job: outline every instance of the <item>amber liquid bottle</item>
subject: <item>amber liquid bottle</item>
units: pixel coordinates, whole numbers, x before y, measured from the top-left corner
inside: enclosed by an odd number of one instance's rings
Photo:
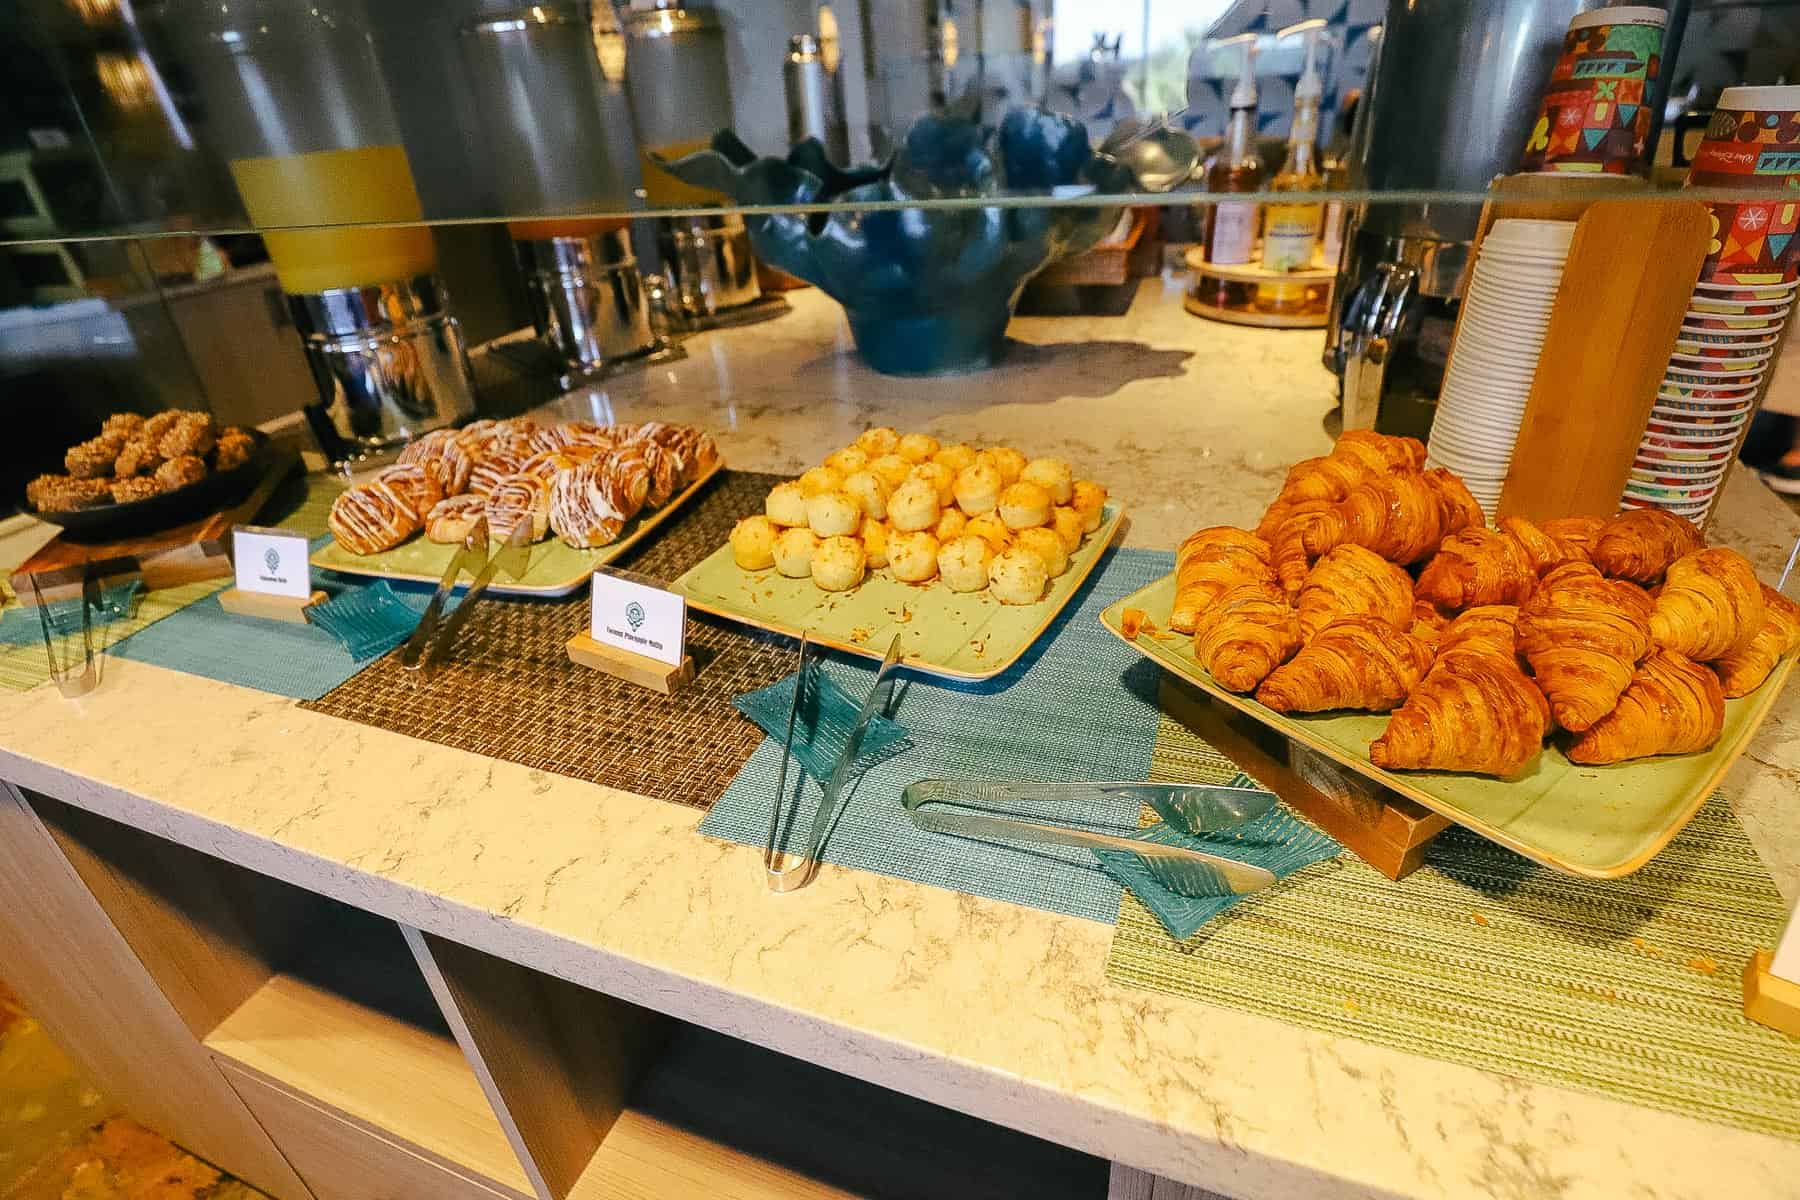
[[[1319,247],[1324,211],[1319,201],[1271,202],[1266,209],[1262,263],[1270,271],[1287,272],[1311,269]],[[1317,111],[1303,106],[1296,112],[1284,165],[1271,183],[1271,191],[1286,193],[1316,193],[1324,190],[1325,180],[1316,163],[1315,146]],[[1255,307],[1260,312],[1299,316],[1324,307],[1326,286],[1296,282],[1266,282],[1256,287]]]
[[[1225,142],[1205,173],[1206,192],[1216,196],[1259,192],[1264,181],[1264,169],[1254,146],[1255,91],[1249,90],[1247,103],[1239,104],[1246,92],[1242,85],[1233,95]],[[1229,200],[1221,198],[1207,208],[1206,261],[1222,265],[1240,265],[1255,262],[1261,207],[1254,200]],[[1253,285],[1208,278],[1201,280],[1202,300],[1215,307],[1245,309],[1251,304]]]

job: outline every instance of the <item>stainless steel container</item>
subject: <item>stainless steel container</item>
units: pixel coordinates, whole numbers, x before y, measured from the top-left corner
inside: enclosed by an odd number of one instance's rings
[[[797,143],[809,137],[818,139],[834,162],[847,163],[849,159],[848,132],[836,100],[836,81],[826,62],[819,40],[809,33],[791,36],[783,64],[783,79],[788,119],[789,143]]]
[[[627,90],[640,145],[644,150],[677,155],[734,123],[724,30],[715,14],[707,9],[685,9],[670,0],[656,0],[655,7],[633,11],[623,19],[627,48]],[[646,183],[652,204],[661,202],[646,170]]]
[[[651,324],[644,289],[627,231],[621,228],[579,237],[568,236],[515,242],[538,335],[559,352],[567,366],[576,372],[590,372],[649,353],[659,345]]]
[[[658,246],[668,280],[670,303],[681,316],[701,321],[754,302],[761,297],[749,235],[740,214],[658,219],[657,225]]]
[[[460,326],[448,310],[448,298],[438,277],[427,275],[401,281],[288,296],[321,399],[307,410],[308,419],[324,450],[337,462],[388,449],[431,431],[474,416],[473,383]]]

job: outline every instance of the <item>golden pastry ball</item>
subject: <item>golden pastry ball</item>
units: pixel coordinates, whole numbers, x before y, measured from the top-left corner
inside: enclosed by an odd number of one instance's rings
[[[820,466],[810,469],[800,476],[797,482],[804,497],[809,498],[824,493],[842,491],[843,475],[832,468]]]
[[[968,519],[965,514],[954,508],[946,508],[941,511],[940,517],[933,531],[940,544],[964,534]]]
[[[774,564],[774,548],[780,529],[765,515],[754,515],[738,521],[731,532],[730,541],[734,561],[738,567],[747,570],[766,569]]]
[[[859,584],[864,577],[866,568],[866,550],[860,538],[848,536],[833,536],[823,540],[811,557],[811,573],[814,583],[823,590],[836,592],[848,590]]]
[[[895,578],[903,582],[922,583],[933,579],[937,572],[938,540],[928,531],[894,532],[889,535],[887,545],[889,566]]]
[[[958,507],[971,516],[979,515],[993,510],[997,505],[1000,492],[1005,485],[997,467],[990,462],[977,461],[957,473],[953,487],[954,497]]]
[[[878,569],[888,565],[887,544],[890,532],[887,526],[881,521],[865,519],[861,527],[859,535],[864,545],[868,569]]]
[[[901,437],[896,448],[896,452],[911,463],[918,464],[929,460],[940,448],[939,441],[930,435],[919,433],[910,433]]]
[[[765,502],[765,513],[769,520],[777,526],[788,527],[805,526],[807,522],[806,497],[796,482],[790,481],[776,485],[770,492]]]
[[[1050,527],[1043,526],[1022,530],[1016,535],[1015,546],[1036,553],[1044,562],[1048,575],[1053,578],[1063,573],[1069,565],[1069,555],[1060,536]]]
[[[870,460],[869,456],[861,447],[849,446],[836,451],[826,457],[823,465],[846,477],[865,468]]]
[[[1037,484],[1022,480],[1004,489],[998,503],[998,515],[1009,529],[1018,530],[1044,525],[1049,521],[1052,504],[1049,493]]]
[[[910,476],[914,464],[897,454],[889,453],[878,457],[871,462],[868,469],[882,479],[890,489],[896,488]]]
[[[991,594],[1002,603],[1013,605],[1033,604],[1041,598],[1048,581],[1048,573],[1042,558],[1028,549],[1015,545],[997,554],[989,565],[989,585]]]
[[[783,530],[775,541],[772,558],[775,566],[780,575],[792,578],[805,578],[811,575],[811,560],[819,544],[819,539],[810,529],[803,526]]]
[[[1011,447],[995,447],[977,453],[977,461],[988,461],[999,471],[1003,486],[1009,486],[1019,480],[1027,460],[1021,452]]]
[[[1105,487],[1091,480],[1079,480],[1072,485],[1070,504],[1082,518],[1084,532],[1090,533],[1097,529],[1102,522],[1107,494]]]
[[[1058,506],[1053,509],[1050,528],[1054,529],[1062,541],[1066,551],[1072,554],[1080,545],[1084,535],[1084,525],[1081,515],[1069,506]]]
[[[934,462],[920,464],[913,469],[911,477],[928,480],[937,493],[940,505],[948,505],[954,502],[954,473],[941,464]]]
[[[892,427],[876,427],[863,431],[855,440],[855,445],[863,451],[872,460],[888,454],[894,453],[900,440],[899,434]]]
[[[932,456],[931,460],[945,467],[953,477],[962,470],[973,464],[976,457],[976,451],[970,446],[964,443],[944,447]]]
[[[947,587],[956,592],[976,592],[987,588],[989,580],[989,566],[995,554],[986,541],[977,536],[965,535],[942,544],[938,552],[938,571]]]
[[[911,532],[932,529],[936,524],[941,513],[937,491],[927,479],[911,478],[904,482],[889,496],[886,508],[888,522],[896,531]]]
[[[1013,534],[1000,519],[997,513],[985,513],[970,520],[964,531],[968,535],[978,536],[988,543],[995,554],[1012,544]]]
[[[1055,458],[1040,458],[1027,463],[1020,474],[1021,481],[1037,484],[1047,492],[1055,504],[1067,504],[1071,501],[1073,479],[1071,466],[1066,460]]]
[[[855,534],[863,517],[862,507],[852,498],[841,491],[817,494],[806,501],[807,525],[820,539]]]
[[[893,488],[871,470],[863,470],[850,474],[845,478],[843,491],[859,505],[867,519],[885,520],[887,499]]]

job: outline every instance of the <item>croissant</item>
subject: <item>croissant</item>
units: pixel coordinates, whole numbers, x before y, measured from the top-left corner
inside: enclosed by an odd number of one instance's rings
[[[1720,658],[1747,645],[1763,625],[1764,596],[1753,566],[1738,552],[1724,548],[1710,548],[1685,555],[1669,565],[1651,619],[1651,634],[1657,646],[1702,662]]]
[[[1385,435],[1368,430],[1350,430],[1340,434],[1331,453],[1333,457],[1358,459],[1379,470],[1407,469],[1416,471],[1422,467],[1426,456],[1426,448],[1423,442],[1412,437]]]
[[[1415,598],[1410,629],[1411,634],[1435,648],[1450,620],[1449,616],[1428,601]]]
[[[1232,692],[1249,693],[1298,648],[1301,642],[1297,619],[1280,588],[1269,582],[1241,584],[1222,595],[1207,613],[1193,643],[1194,658],[1218,683]]]
[[[1700,548],[1703,543],[1698,531],[1691,523],[1658,509],[1633,509],[1606,522],[1595,539],[1590,555],[1591,560],[1607,576],[1626,579],[1648,586],[1659,582],[1675,560]]]
[[[1414,593],[1411,577],[1403,570],[1361,546],[1344,545],[1331,550],[1318,560],[1306,577],[1298,598],[1298,620],[1302,638],[1308,642],[1325,626],[1342,617],[1368,615],[1396,630],[1405,630],[1412,624]]]
[[[1433,661],[1428,644],[1408,633],[1398,632],[1388,623],[1370,616],[1350,616],[1332,622],[1317,633],[1290,661],[1276,669],[1255,692],[1257,701],[1278,712],[1314,712],[1343,709],[1387,712],[1404,701]]]
[[[1518,604],[1529,597],[1538,580],[1530,559],[1520,542],[1508,534],[1471,526],[1445,538],[1418,578],[1417,594],[1444,609],[1457,610],[1479,605]]]
[[[1297,502],[1279,497],[1265,510],[1254,531],[1256,536],[1273,545],[1280,530],[1294,510]]]
[[[1289,599],[1297,599],[1313,561],[1304,544],[1305,532],[1333,508],[1333,502],[1326,500],[1307,500],[1294,502],[1270,543],[1272,547],[1272,563],[1278,580]]]
[[[1353,487],[1384,472],[1387,468],[1385,462],[1372,464],[1360,457],[1329,455],[1298,461],[1289,470],[1277,500],[1340,499]]]
[[[1422,473],[1424,480],[1438,499],[1440,511],[1441,535],[1447,536],[1469,527],[1479,528],[1486,526],[1486,514],[1459,477],[1444,468],[1433,468]]]
[[[1764,615],[1762,624],[1749,643],[1714,661],[1710,665],[1720,679],[1724,697],[1735,698],[1748,695],[1759,687],[1782,658],[1800,647],[1800,607],[1764,583],[1763,587]]]
[[[1542,531],[1562,548],[1570,558],[1578,557],[1585,560],[1591,560],[1592,549],[1607,522],[1606,518],[1591,516],[1554,518],[1541,525]]]
[[[1342,544],[1362,545],[1388,560],[1403,564],[1412,563],[1437,546],[1443,535],[1443,520],[1439,494],[1420,472],[1402,472],[1377,477],[1358,485],[1304,530],[1302,541],[1307,553],[1316,557]]]
[[[1641,660],[1651,651],[1650,623],[1652,606],[1647,594],[1630,582],[1606,579],[1588,562],[1567,562],[1546,574],[1535,596],[1518,612],[1518,642],[1559,724],[1574,732],[1583,732],[1614,709]]]
[[[1177,593],[1168,625],[1177,632],[1192,633],[1206,609],[1226,591],[1239,584],[1274,579],[1269,562],[1271,551],[1267,543],[1244,530],[1218,525],[1198,531],[1185,540],[1177,551],[1176,564]]]
[[[1694,752],[1709,748],[1721,734],[1724,716],[1724,698],[1719,680],[1713,672],[1677,653],[1659,649],[1639,667],[1614,710],[1596,722],[1569,747],[1567,755],[1571,762],[1594,765],[1614,763],[1645,756]]]
[[[1510,657],[1483,652],[1471,652],[1438,659],[1369,748],[1369,760],[1378,767],[1462,771],[1509,777],[1520,774],[1539,753],[1549,721],[1549,708],[1542,694]]]
[[[1541,576],[1554,567],[1568,561],[1588,561],[1587,553],[1558,540],[1538,525],[1525,518],[1510,515],[1500,519],[1497,524],[1501,532],[1516,542],[1537,575]]]
[[[1440,662],[1458,655],[1479,655],[1499,658],[1517,664],[1516,643],[1516,628],[1519,612],[1517,606],[1503,605],[1472,607],[1455,618],[1445,628],[1437,646],[1437,657]]]

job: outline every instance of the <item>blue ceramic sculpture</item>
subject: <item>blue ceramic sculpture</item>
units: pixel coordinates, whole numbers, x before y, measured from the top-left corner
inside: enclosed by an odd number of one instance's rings
[[[1087,250],[1118,223],[1119,207],[1007,207],[981,205],[962,208],[901,208],[824,213],[745,214],[754,249],[765,262],[813,284],[844,305],[857,349],[872,368],[886,374],[925,375],[978,369],[994,361],[1019,294],[1031,276],[1055,259]],[[1039,193],[1044,196],[1145,191],[1127,165],[1091,149],[1082,123],[1041,109],[1015,108],[991,131],[954,112],[916,119],[889,165],[842,170],[830,163],[816,140],[802,142],[784,159],[758,158],[729,130],[715,137],[712,148],[664,165],[681,180],[730,195],[741,205],[802,206],[815,202],[895,202]]]

